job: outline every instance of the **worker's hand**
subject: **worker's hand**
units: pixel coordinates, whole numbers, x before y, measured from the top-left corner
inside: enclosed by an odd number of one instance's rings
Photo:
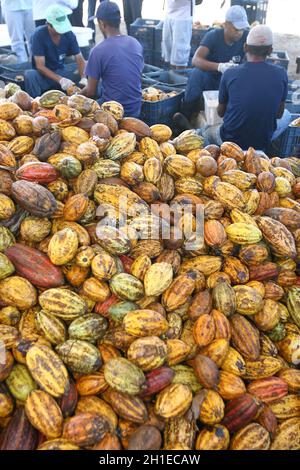
[[[238,65],[232,62],[228,62],[226,63],[220,63],[218,66],[218,71],[223,74],[225,71],[233,67],[237,66]]]
[[[67,78],[64,77],[60,79],[59,83],[62,89],[62,90],[67,91],[67,89],[75,85],[75,83],[71,80]]]
[[[79,82],[79,86],[83,87],[82,88],[87,86],[88,82],[87,78],[85,77],[83,77]]]

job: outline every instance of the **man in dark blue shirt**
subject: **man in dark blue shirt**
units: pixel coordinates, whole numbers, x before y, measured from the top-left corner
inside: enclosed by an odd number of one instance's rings
[[[88,61],[85,72],[88,78],[88,84],[81,92],[89,97],[96,96],[99,82],[101,79],[101,94],[99,102],[109,101],[113,100],[122,104],[125,112],[125,116],[138,117],[140,114],[142,98],[142,92],[141,83],[144,64],[142,47],[136,39],[129,36],[121,35],[120,30],[120,11],[116,3],[108,1],[104,1],[99,5],[96,15],[100,29],[105,38],[103,42],[94,47],[91,52]]]
[[[239,145],[242,149],[246,150],[251,146],[258,150],[266,151],[272,141],[280,135],[288,125],[291,119],[290,112],[284,111],[288,88],[288,77],[284,68],[267,63],[265,58],[272,53],[273,36],[272,31],[266,26],[260,25],[255,27],[250,31],[245,48],[247,55],[247,62],[238,67],[225,71],[220,84],[218,114],[224,118],[223,125],[210,127],[203,134],[208,142],[220,144],[225,141],[232,141]]]
[[[50,89],[61,89],[65,91],[70,87],[74,85],[74,72],[70,71],[65,68],[65,57],[74,55],[75,57],[80,77],[84,78],[84,72],[85,62],[79,48],[76,37],[71,30],[71,24],[67,17],[70,10],[61,5],[56,4],[49,7],[46,12],[46,16],[47,24],[38,28],[35,32],[32,39],[33,70],[29,70],[25,72],[25,89],[32,97],[36,97]]]
[[[247,37],[249,25],[245,9],[240,6],[233,6],[226,12],[226,20],[223,28],[214,29],[208,32],[204,37],[192,60],[193,69],[189,78],[186,89],[184,102],[182,110],[184,115],[189,119],[192,113],[199,110],[200,99],[204,91],[211,90],[218,90],[222,75],[227,69],[235,66],[243,61],[244,57],[244,46]],[[175,122],[182,127],[188,127],[189,124],[187,119],[183,119],[183,123],[180,115],[179,120],[175,118]]]

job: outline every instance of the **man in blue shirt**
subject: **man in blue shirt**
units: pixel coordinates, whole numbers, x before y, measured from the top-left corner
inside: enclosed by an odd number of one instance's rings
[[[226,20],[223,28],[214,29],[208,32],[204,37],[192,60],[193,69],[189,78],[186,89],[184,102],[182,110],[184,116],[180,115],[174,115],[175,123],[180,127],[191,128],[188,120],[183,117],[190,118],[192,113],[199,110],[200,99],[204,91],[211,90],[218,90],[222,75],[227,69],[235,66],[243,61],[244,57],[244,46],[247,37],[249,25],[245,9],[240,6],[233,6],[226,12]]]
[[[142,98],[142,90],[141,86],[142,78],[142,71],[144,66],[143,53],[142,47],[136,39],[129,36],[120,35],[120,11],[116,3],[108,1],[104,1],[99,6],[96,15],[100,29],[105,38],[103,42],[94,47],[91,52],[88,61],[85,72],[88,78],[88,84],[81,92],[89,97],[96,96],[99,81],[101,80],[101,94],[99,102],[109,101],[113,100],[122,104],[124,108],[126,116],[134,117],[138,117],[140,114]]]
[[[272,31],[266,26],[260,25],[253,28],[249,33],[245,47],[247,55],[247,62],[238,67],[226,71],[222,78],[219,91],[219,101],[218,112],[220,116],[225,118],[222,126],[213,126],[203,133],[204,137],[212,143],[220,144],[224,141],[232,141],[239,145],[242,149],[246,150],[251,146],[258,150],[266,151],[272,141],[280,135],[288,125],[291,119],[289,111],[284,112],[288,88],[288,78],[286,69],[266,62],[266,58],[272,53],[273,36]]]
[[[75,57],[80,77],[84,78],[84,72],[85,62],[79,48],[76,37],[72,31],[71,23],[66,16],[70,13],[69,9],[61,5],[56,4],[50,6],[46,12],[46,16],[47,24],[38,28],[35,32],[32,39],[33,69],[25,72],[25,90],[33,97],[39,96],[47,90],[61,88],[64,92],[70,87],[74,85],[74,72],[65,69],[65,57],[74,55]]]

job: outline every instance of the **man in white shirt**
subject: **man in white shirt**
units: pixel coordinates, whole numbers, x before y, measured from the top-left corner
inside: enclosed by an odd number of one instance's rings
[[[162,58],[173,67],[177,68],[184,67],[188,65],[190,53],[193,21],[193,16],[195,5],[195,0],[166,0],[166,12],[163,29],[162,40]]]
[[[33,18],[35,22],[36,27],[43,25],[46,23],[45,15],[46,11],[50,4],[58,4],[70,9],[69,14],[72,14],[72,12],[78,5],[78,0],[55,0],[51,1],[47,0],[32,0],[33,14]]]
[[[10,38],[12,51],[16,54],[19,63],[28,61],[28,57],[25,45],[24,38],[25,36],[27,43],[27,49],[30,55],[30,38],[34,28],[32,13],[32,0],[1,0],[2,11],[7,25]]]

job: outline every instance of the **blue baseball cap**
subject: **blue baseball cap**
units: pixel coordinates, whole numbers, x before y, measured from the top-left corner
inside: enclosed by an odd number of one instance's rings
[[[236,5],[229,8],[226,14],[226,18],[225,18],[227,22],[231,22],[236,29],[241,30],[246,29],[250,27],[247,16],[246,11],[242,6]]]
[[[92,17],[88,20],[92,20],[96,18],[99,20],[111,22],[117,22],[121,20],[120,10],[117,4],[108,0],[105,1],[100,3],[96,13],[97,14]]]

